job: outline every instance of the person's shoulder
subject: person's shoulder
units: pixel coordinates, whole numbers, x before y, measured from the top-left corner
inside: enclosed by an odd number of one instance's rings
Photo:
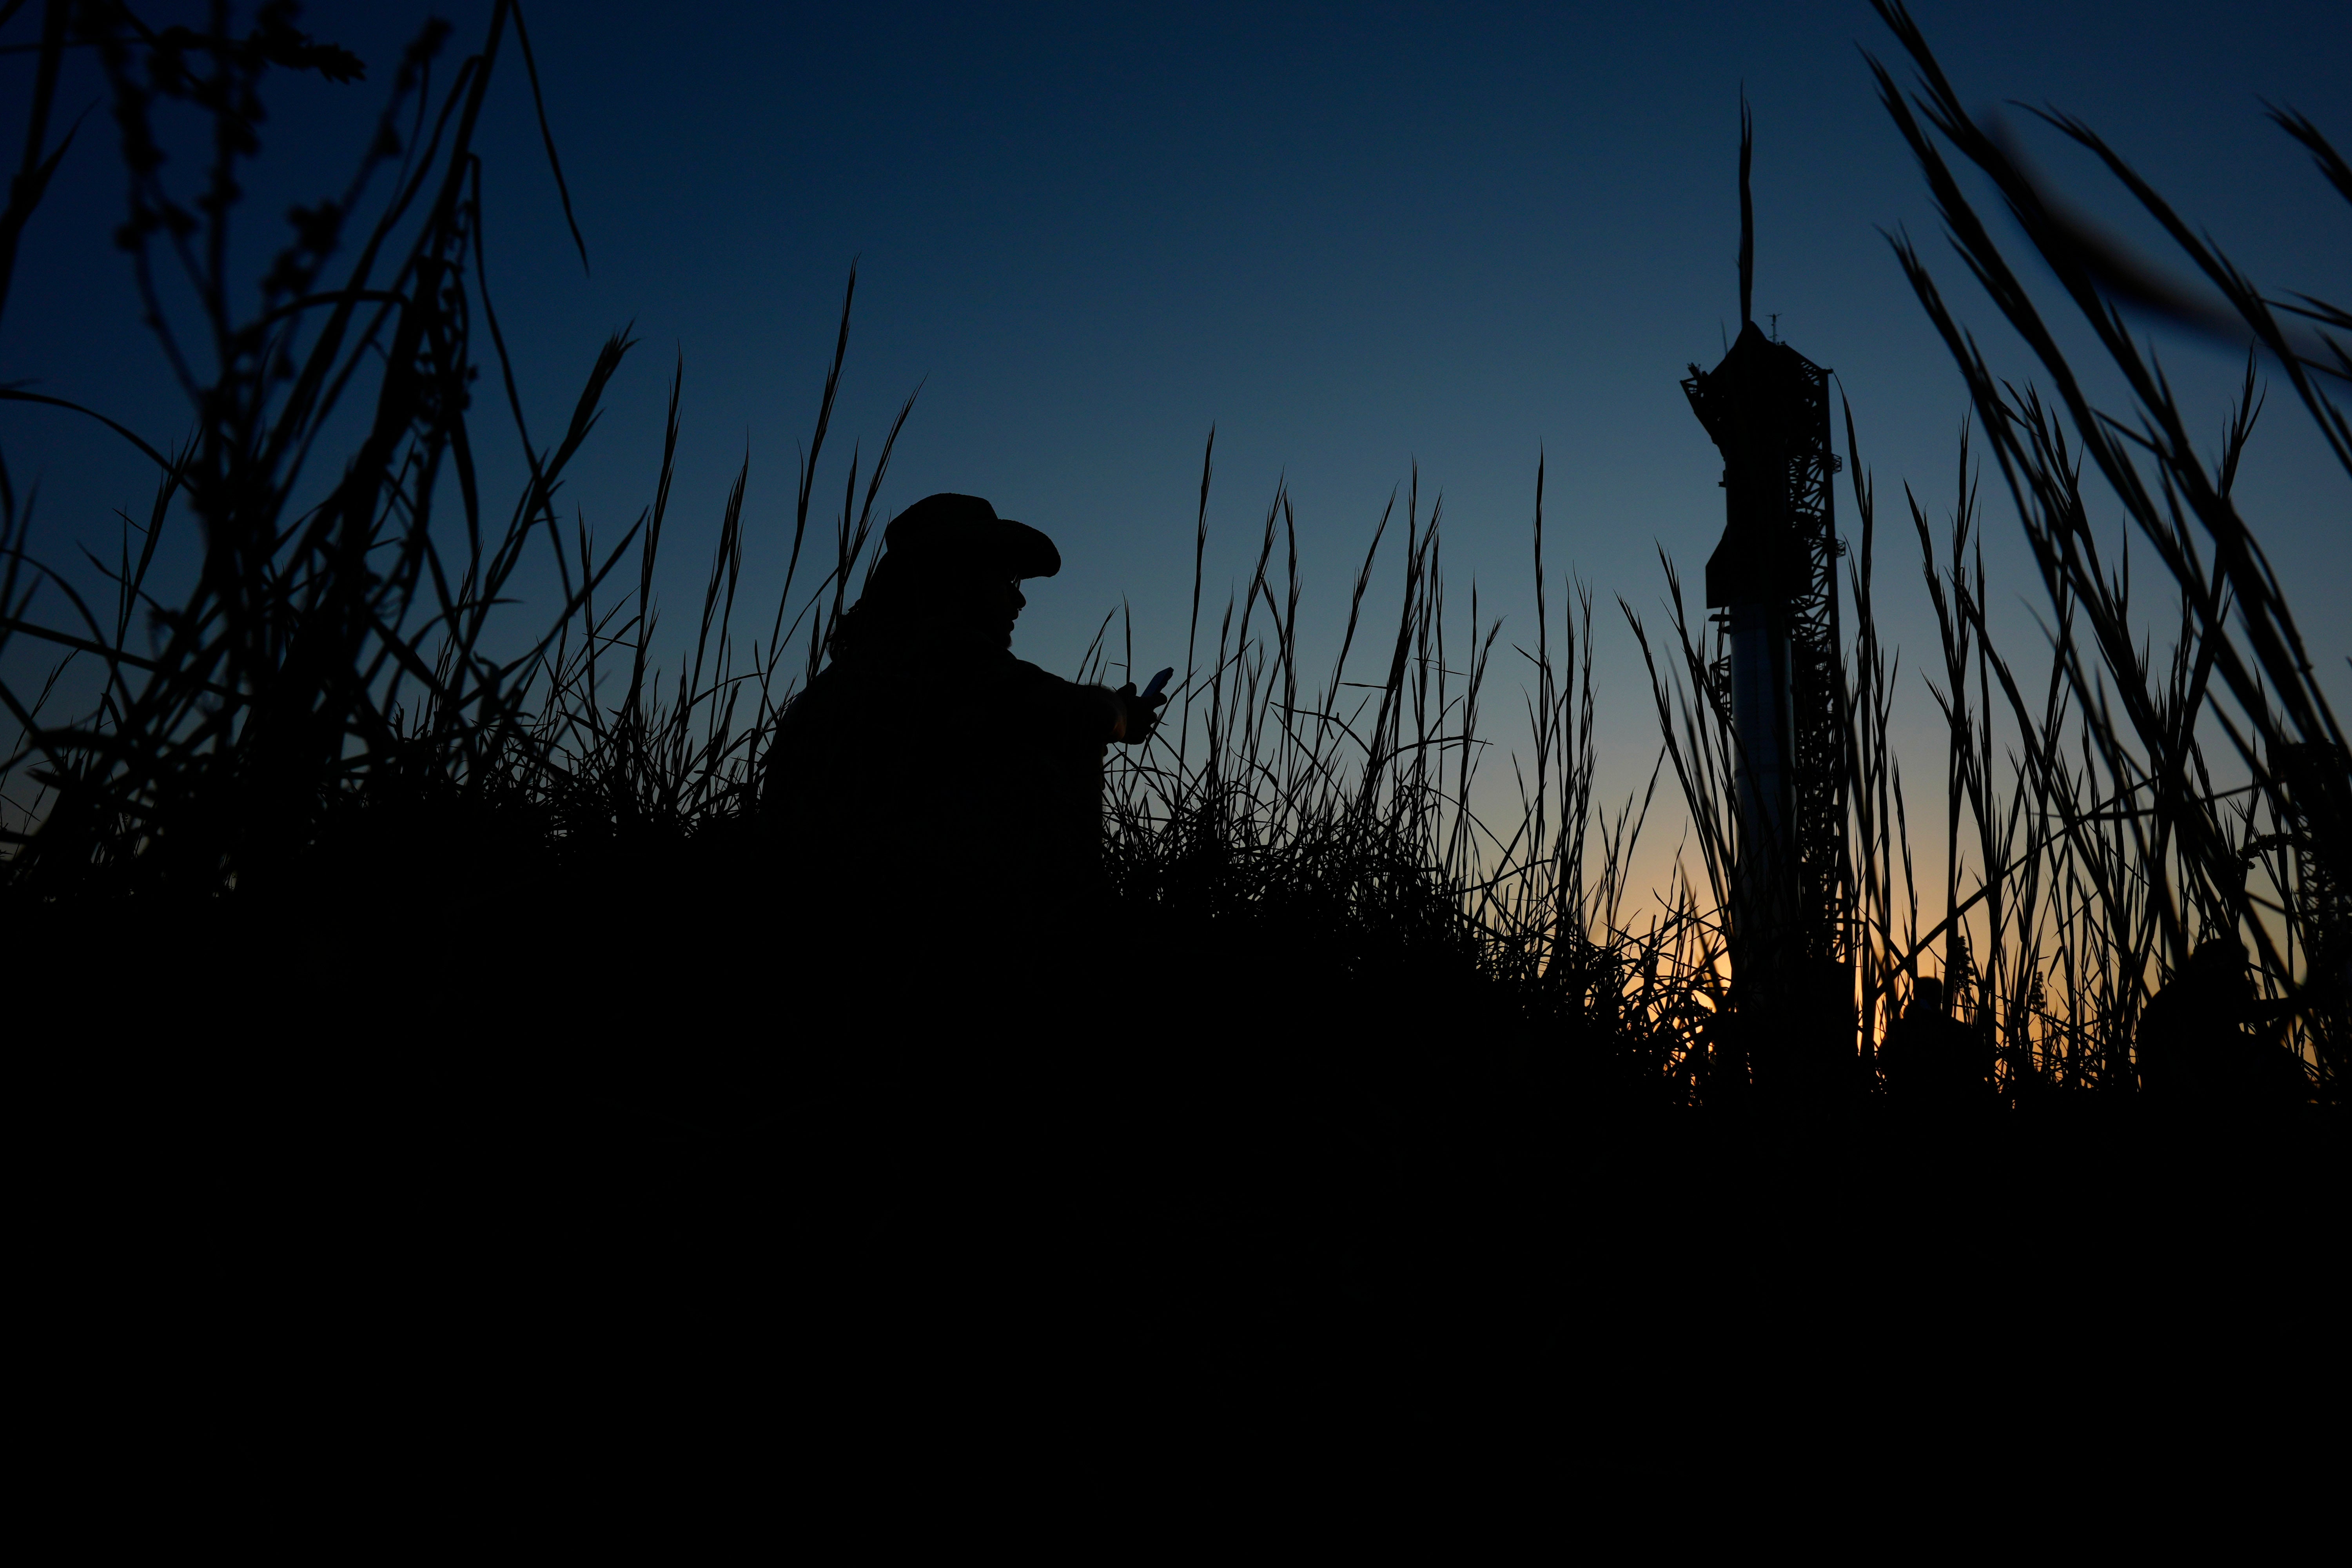
[[[2145,1005],[2140,1015],[2139,1026],[2144,1029],[2153,1026],[2159,1028],[2171,1026],[2188,1010],[2188,1004],[2177,984],[2160,986]]]
[[[828,663],[784,704],[783,712],[786,718],[814,716],[838,703],[856,683],[856,678],[838,663]]]
[[[845,725],[856,726],[874,707],[890,706],[894,692],[889,669],[861,662],[828,664],[786,703],[780,720],[781,732],[824,732]]]

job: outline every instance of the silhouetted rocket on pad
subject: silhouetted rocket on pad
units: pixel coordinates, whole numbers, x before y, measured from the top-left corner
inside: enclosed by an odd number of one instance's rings
[[[1706,568],[1706,598],[1727,629],[1739,810],[1733,932],[1734,980],[1750,992],[1780,990],[1809,963],[1843,958],[1844,941],[1844,770],[1832,478],[1841,465],[1832,450],[1826,370],[1760,331],[1752,319],[1753,209],[1749,185],[1753,128],[1743,99],[1740,155],[1740,333],[1712,372],[1693,365],[1683,385],[1693,409],[1722,456],[1727,521]]]

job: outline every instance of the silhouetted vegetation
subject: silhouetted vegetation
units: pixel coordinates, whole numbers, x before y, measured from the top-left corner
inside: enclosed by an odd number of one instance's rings
[[[777,1133],[872,1176],[895,1142],[929,1136],[1010,1170],[1056,1137],[1110,1145],[1143,1121],[1200,1182],[1170,1203],[1205,1235],[1296,1201],[1309,1250],[1377,1246],[1310,1194],[1309,1166],[1406,1213],[1445,1183],[1517,1180],[1607,1115],[1749,1100],[1729,1024],[1722,910],[1738,855],[1724,648],[1686,617],[1670,562],[1671,641],[1624,610],[1650,663],[1664,753],[1643,790],[1595,799],[1592,595],[1547,564],[1542,466],[1533,492],[1528,754],[1513,758],[1517,821],[1475,813],[1501,626],[1476,590],[1449,603],[1442,509],[1408,487],[1373,531],[1329,661],[1303,647],[1291,501],[1274,496],[1247,589],[1220,607],[1192,587],[1192,637],[1162,735],[1113,772],[1108,808],[1118,930],[1031,975],[982,979],[932,956],[955,943],[909,886],[895,930],[840,930],[827,891],[762,858],[753,807],[775,719],[816,669],[873,554],[880,494],[910,398],[869,465],[850,458],[835,507],[817,495],[848,338],[855,274],[797,483],[782,592],[738,637],[747,473],[735,478],[688,641],[659,657],[653,579],[670,536],[681,365],[649,503],[617,540],[564,521],[556,499],[634,342],[614,335],[555,426],[522,408],[482,255],[478,116],[510,42],[537,93],[520,11],[499,3],[478,51],[451,64],[436,21],[387,74],[374,130],[346,188],[300,209],[256,298],[226,273],[239,167],[259,153],[260,96],[274,71],[360,72],[266,5],[250,34],[149,29],[104,2],[43,7],[26,154],[0,226],[0,281],[68,141],[49,142],[59,60],[86,47],[104,64],[131,186],[122,245],[194,423],[168,450],[114,426],[155,477],[92,601],[37,549],[35,504],[0,464],[0,639],[57,650],[45,688],[0,691],[22,740],[0,763],[7,804],[0,907],[18,963],[10,1005],[57,1040],[180,1041],[170,1073],[300,1092],[334,1052],[371,1081],[509,1107],[558,1082],[671,1125]],[[2352,478],[2340,307],[2263,296],[2079,121],[2044,117],[2096,153],[2178,240],[2252,340],[2243,395],[2210,461],[2127,321],[2120,277],[1960,101],[1900,6],[1880,4],[1920,75],[1916,94],[1871,67],[1967,266],[2037,359],[2047,390],[2000,381],[1906,237],[1893,244],[1974,401],[1948,524],[1905,493],[1942,641],[1944,887],[1915,886],[1913,811],[1887,735],[1900,668],[1874,617],[1875,494],[1857,456],[1848,678],[1854,1062],[1848,1110],[1881,1096],[1875,1047],[1927,963],[1992,1061],[1985,1108],[2135,1098],[2134,1033],[2149,999],[2210,938],[2244,942],[2273,1033],[2305,1067],[2299,1100],[2336,1104],[2345,1083],[2352,830],[2343,737],[2231,483],[2262,400],[2260,367],[2285,378]],[[1988,452],[2044,576],[2053,652],[2045,669],[1993,647],[1987,627],[1976,451]],[[1947,161],[1947,146],[1990,178],[2130,390],[2126,414],[2098,409]],[[2081,482],[2086,458],[2180,595],[2172,648],[2143,647],[2148,597],[2097,544]],[[1672,774],[1700,863],[1657,900],[1630,880],[1660,779]],[[480,398],[513,426],[528,479],[511,499],[484,492]],[[560,604],[521,633],[501,605],[533,551],[559,582]],[[157,148],[194,125],[213,151],[197,195],[178,189]],[[1148,955],[1159,976],[1146,1000],[1097,979],[1119,951]],[[2278,113],[2347,198],[2352,176],[2315,125]],[[59,718],[54,692],[70,668],[103,676],[92,711]],[[163,539],[194,531],[185,590],[152,577]],[[1402,601],[1375,599],[1381,551],[1402,563]],[[1080,677],[1118,664],[1107,618]],[[1204,455],[1195,563],[1204,558],[1212,470]]]

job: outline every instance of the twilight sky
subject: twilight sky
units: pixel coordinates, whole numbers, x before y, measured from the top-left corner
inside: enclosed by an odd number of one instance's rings
[[[1549,453],[1549,562],[1594,585],[1601,608],[1605,791],[1645,773],[1657,747],[1648,695],[1612,596],[1655,608],[1663,546],[1694,581],[1722,525],[1717,460],[1676,384],[1736,331],[1736,102],[1743,81],[1757,114],[1758,317],[1840,377],[1882,498],[1881,615],[1906,649],[1905,700],[1924,742],[1935,710],[1916,672],[1935,646],[1899,498],[1907,479],[1939,523],[1950,506],[1962,388],[1877,232],[1906,226],[2001,368],[2026,365],[1941,239],[1920,177],[1874,97],[1857,44],[1908,75],[1864,0],[1528,5],[677,5],[539,0],[527,15],[593,275],[572,253],[511,50],[484,134],[492,287],[541,440],[552,439],[604,333],[630,321],[642,341],[565,498],[610,539],[650,500],[670,363],[685,356],[685,429],[665,587],[682,623],[737,463],[751,455],[747,637],[780,574],[795,476],[852,258],[861,276],[845,387],[818,491],[837,493],[850,441],[872,447],[909,390],[924,386],[884,494],[891,510],[937,489],[974,491],[1057,538],[1068,566],[1034,591],[1016,650],[1066,673],[1106,607],[1132,599],[1142,671],[1181,661],[1202,439],[1219,429],[1208,582],[1213,603],[1246,573],[1268,496],[1285,475],[1297,507],[1308,640],[1328,628],[1381,505],[1418,460],[1423,498],[1444,494],[1452,594],[1508,615],[1502,647],[1531,634],[1527,546],[1538,449]],[[2294,105],[2352,146],[2352,16],[2338,0],[2252,0],[2227,7],[2150,0],[1918,0],[1915,13],[1971,102],[2047,101],[2087,118],[2266,289],[2352,297],[2352,213],[2262,115],[2261,98]],[[99,103],[27,237],[0,339],[0,377],[100,406],[161,445],[184,426],[108,236],[122,205],[114,135],[90,62],[77,60],[60,100],[66,117]],[[2352,491],[2280,384],[2239,486],[2345,708],[2352,637]],[[279,80],[250,208],[257,252],[280,235],[272,214],[339,184],[421,6],[313,4],[303,25],[371,63],[365,85]],[[148,488],[105,438],[58,413],[0,409],[0,438],[19,487],[41,483],[37,551],[62,562]],[[2038,595],[2012,521],[1995,504],[1987,540],[2000,636],[2032,663]],[[2219,439],[2235,353],[2168,338],[2161,352]],[[2079,155],[2026,132],[2051,174],[2127,236],[2147,237]],[[0,58],[0,122],[15,136],[29,65]],[[451,4],[452,58],[479,41],[488,4]],[[1393,609],[1394,545],[1372,592]]]

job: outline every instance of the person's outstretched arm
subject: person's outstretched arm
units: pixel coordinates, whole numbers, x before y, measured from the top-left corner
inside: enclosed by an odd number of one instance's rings
[[[1141,695],[1130,682],[1118,689],[1068,681],[1024,662],[1019,668],[1024,672],[1025,703],[1046,718],[1052,728],[1083,741],[1103,745],[1114,742],[1131,745],[1141,744],[1155,730],[1159,716],[1167,700],[1163,694]]]

